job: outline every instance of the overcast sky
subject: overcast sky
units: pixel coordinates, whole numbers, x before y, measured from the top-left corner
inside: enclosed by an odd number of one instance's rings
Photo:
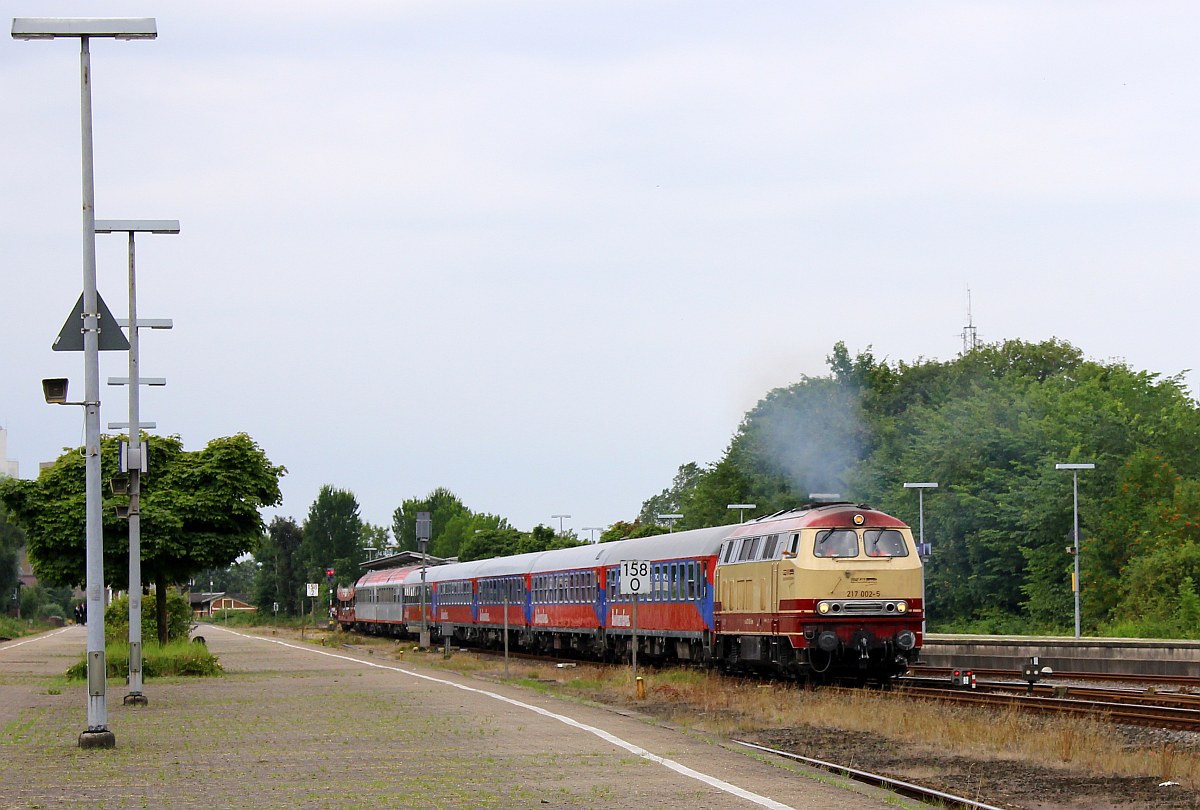
[[[956,357],[969,303],[982,341],[1065,339],[1090,356],[1172,376],[1194,366],[1200,181],[1200,7],[1190,2],[704,2],[700,0],[110,3],[4,2],[6,28],[14,16],[157,16],[158,40],[92,43],[97,218],[180,219],[182,234],[137,239],[138,316],[175,319],[173,332],[143,332],[141,373],[169,381],[142,394],[142,418],[196,450],[215,437],[246,431],[287,471],[279,513],[302,521],[323,483],[355,492],[365,520],[387,526],[400,502],[445,485],[474,510],[502,514],[523,530],[540,523],[578,530],[636,516],[643,500],[667,486],[680,463],[718,461],[744,413],[771,389],[828,372],[825,360],[836,340],[892,361]],[[81,409],[45,405],[39,379],[68,376],[74,397],[83,393],[82,355],[49,349],[82,289],[78,41],[12,41],[0,42],[0,422],[23,477],[84,439]],[[125,236],[97,236],[99,291],[118,318],[127,316]],[[102,386],[102,423],[127,420],[126,388]],[[101,378],[127,375],[124,353],[102,354]]]

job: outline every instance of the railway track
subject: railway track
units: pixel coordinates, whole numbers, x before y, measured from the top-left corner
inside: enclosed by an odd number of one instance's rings
[[[878,774],[803,756],[786,751],[771,748],[740,740],[731,740],[736,744],[755,750],[793,760],[832,773],[844,776],[858,782],[882,788],[902,796],[945,808],[961,808],[965,810],[1002,810],[998,807]]]
[[[1113,683],[1134,683],[1152,685],[1173,686],[1200,691],[1200,677],[1189,677],[1143,674],[1126,674],[1055,671],[1052,677],[1057,681]],[[923,665],[917,665],[909,667],[909,677],[949,678],[954,669],[947,667],[935,667]],[[971,669],[979,678],[1024,680],[1021,671],[1000,669]]]
[[[943,702],[984,706],[1009,706],[1050,714],[1096,717],[1123,724],[1200,732],[1200,697],[1188,694],[1072,687],[1039,687],[1030,695],[1026,686],[1009,683],[983,682],[973,688],[949,687],[945,682],[928,679],[907,679],[896,688],[898,693]]]

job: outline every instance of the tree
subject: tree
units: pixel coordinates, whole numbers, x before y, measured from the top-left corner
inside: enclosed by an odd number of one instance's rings
[[[255,558],[261,564],[255,588],[255,604],[264,611],[278,603],[285,615],[297,615],[302,612],[301,589],[305,582],[299,553],[303,537],[301,528],[293,519],[276,516],[272,521],[265,534],[260,537],[258,546],[254,552]]]
[[[426,552],[431,555],[445,558],[457,556],[464,538],[464,524],[451,525],[453,519],[471,515],[470,511],[454,493],[443,487],[438,487],[423,499],[407,499],[393,513],[393,537],[401,550],[418,551],[416,536],[416,515],[421,512],[429,512],[431,517],[431,533],[430,542]]]
[[[149,436],[150,472],[141,478],[141,544],[143,576],[156,587],[156,614],[160,630],[165,630],[168,584],[185,582],[195,573],[212,568],[224,568],[254,548],[263,530],[260,509],[280,502],[278,481],[287,470],[270,462],[263,451],[245,434],[213,439],[200,451],[184,451],[180,437]],[[0,497],[27,534],[29,558],[39,579],[54,585],[79,586],[85,582],[86,536],[84,458],[81,450],[69,450],[33,481],[7,479],[0,483]],[[106,581],[120,589],[128,588],[128,522],[115,516],[115,506],[128,504],[128,497],[108,495],[103,501],[104,567]],[[104,437],[101,444],[102,476],[108,478],[118,473],[118,437]]]
[[[303,526],[301,547],[302,573],[310,582],[323,581],[327,568],[334,568],[339,582],[354,581],[358,565],[363,559],[364,524],[359,515],[359,505],[353,493],[325,484],[312,505]]]
[[[643,524],[654,524],[658,522],[658,515],[679,513],[687,496],[695,490],[704,475],[704,470],[694,462],[689,462],[679,467],[670,487],[645,501],[637,519]]]

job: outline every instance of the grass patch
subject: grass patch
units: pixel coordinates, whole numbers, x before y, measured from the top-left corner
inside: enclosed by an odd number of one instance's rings
[[[142,673],[144,678],[178,676],[216,676],[222,674],[223,670],[216,656],[211,653],[204,644],[180,640],[161,645],[154,643],[146,644],[143,649]],[[129,647],[127,642],[113,642],[106,645],[106,661],[107,677],[128,678]],[[66,675],[71,680],[83,679],[87,677],[86,651],[80,661],[67,670]]]
[[[43,632],[53,628],[62,626],[61,622],[56,625],[45,620],[21,619],[5,615],[0,615],[0,639],[11,639]]]

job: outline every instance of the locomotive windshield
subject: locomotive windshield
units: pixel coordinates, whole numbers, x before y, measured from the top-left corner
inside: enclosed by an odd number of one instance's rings
[[[875,557],[901,557],[908,556],[908,550],[903,537],[898,531],[890,529],[883,530],[879,529],[869,529],[864,532],[864,547],[868,556]]]
[[[814,550],[814,556],[819,557],[841,558],[854,557],[859,555],[858,537],[856,531],[849,529],[820,530],[816,535]]]

